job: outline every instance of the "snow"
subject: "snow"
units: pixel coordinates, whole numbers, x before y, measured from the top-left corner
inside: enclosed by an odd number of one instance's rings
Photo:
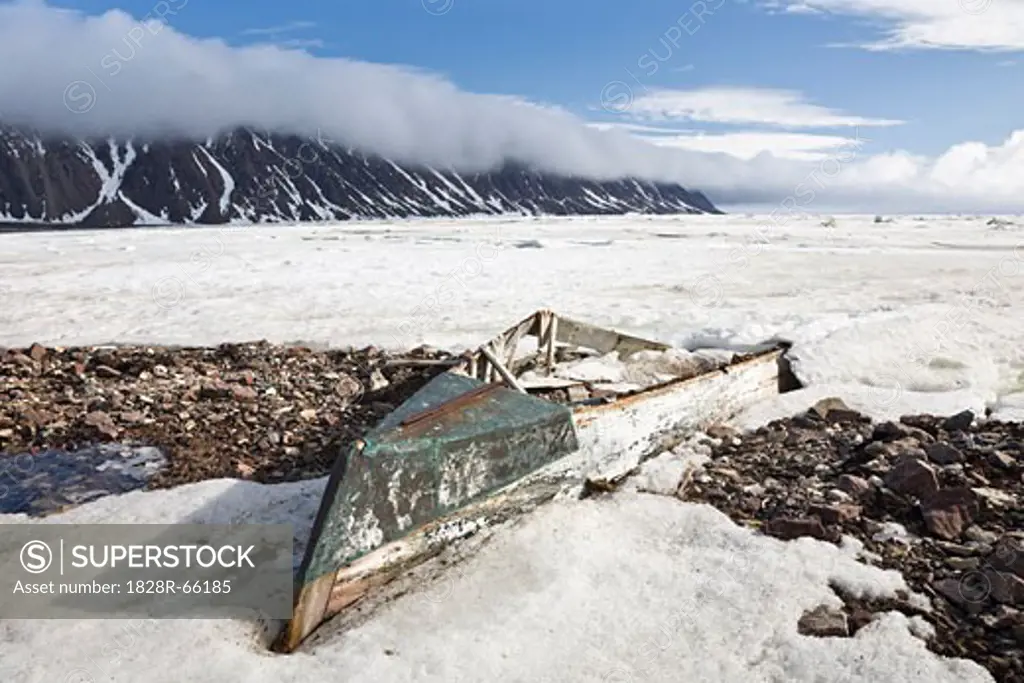
[[[118,196],[125,174],[136,157],[136,151],[130,141],[125,144],[125,156],[121,158],[118,143],[110,137],[107,141],[109,155],[112,161],[113,169],[108,171],[103,162],[98,158],[94,149],[88,143],[79,143],[78,150],[90,160],[100,182],[100,190],[94,203],[78,212],[62,216],[60,220],[66,223],[73,223],[81,220],[96,208],[102,204],[111,202]]]
[[[808,539],[785,543],[739,528],[714,509],[649,494],[623,493],[605,499],[555,502],[498,535],[475,556],[451,568],[444,578],[384,606],[372,619],[306,653],[274,658],[259,650],[255,626],[239,621],[4,621],[2,664],[10,681],[79,680],[225,681],[466,681],[826,681],[990,681],[976,664],[929,655],[903,616],[889,615],[851,639],[811,639],[796,634],[800,614],[821,604],[838,605],[828,586],[833,581],[858,594],[885,595],[907,587],[900,576],[855,561],[856,543],[839,548]],[[270,486],[214,481],[169,491],[125,494],[63,514],[61,522],[131,521],[157,523],[180,521],[219,523],[294,521],[298,539],[311,524],[319,482]]]
[[[207,142],[207,146],[202,146],[197,149],[203,151],[209,161],[219,173],[221,177],[223,186],[222,195],[219,201],[220,216],[226,216],[231,208],[231,203],[230,199],[235,187],[235,181],[228,171],[217,161],[207,148],[211,144]]]
[[[782,214],[773,218],[723,216],[439,220],[0,235],[0,346],[121,342],[207,344],[250,339],[403,347],[422,342],[457,348],[477,345],[539,307],[692,350],[725,345],[738,350],[776,336],[794,341],[795,370],[809,387],[747,410],[736,422],[752,426],[833,394],[874,415],[991,408],[1006,417],[1024,414],[1024,227],[1017,223],[986,225],[987,217],[900,217],[877,225],[871,216],[838,216],[831,229],[818,218]],[[891,614],[849,639],[811,639],[796,634],[796,622],[804,610],[835,601],[829,581],[883,595],[904,586],[900,577],[855,562],[856,544],[833,546],[808,539],[784,543],[740,529],[711,508],[679,502],[668,494],[671,480],[701,460],[704,450],[696,441],[648,464],[630,489],[594,500],[555,502],[496,535],[437,584],[418,586],[361,624],[306,653],[276,658],[259,648],[255,624],[228,621],[144,622],[127,637],[123,621],[4,621],[0,627],[0,669],[12,681],[68,680],[429,681],[982,681],[991,679],[974,664],[931,656],[917,637],[922,624]],[[104,498],[47,521],[259,521],[292,522],[300,545],[310,527],[324,480],[267,487],[230,481]],[[508,248],[532,240],[542,248]]]
[[[420,220],[328,224],[51,233],[2,236],[0,285],[7,302],[0,310],[0,344],[119,342],[208,343],[250,338],[344,344],[472,346],[540,307],[551,307],[566,315],[686,347],[751,344],[777,335],[794,341],[798,375],[810,385],[853,389],[875,410],[884,412],[907,401],[948,401],[950,408],[990,405],[1020,414],[1024,389],[1024,314],[1024,223],[989,227],[985,218],[902,217],[877,225],[871,216],[838,216],[836,228],[821,227],[821,220],[781,214],[773,225],[768,217],[705,216],[556,219]],[[534,239],[541,249],[514,249],[511,245]],[[137,250],[120,252],[126,241]]]

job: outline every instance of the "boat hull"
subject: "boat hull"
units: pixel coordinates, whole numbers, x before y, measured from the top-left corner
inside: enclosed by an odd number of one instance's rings
[[[623,477],[647,459],[677,444],[687,433],[716,422],[726,421],[748,405],[778,394],[784,349],[773,348],[717,371],[664,384],[604,405],[576,407],[572,410],[518,393],[518,413],[535,415],[521,420],[524,429],[539,429],[544,433],[532,441],[510,446],[512,450],[530,451],[533,457],[503,457],[501,468],[463,467],[460,471],[474,475],[474,482],[454,482],[455,489],[477,492],[435,507],[401,529],[395,527],[397,516],[378,514],[382,496],[394,501],[415,499],[433,484],[421,477],[393,477],[390,490],[366,488],[356,506],[341,499],[359,487],[343,480],[355,475],[342,464],[332,473],[296,586],[297,601],[293,617],[274,644],[277,651],[292,652],[323,623],[438,554],[453,543],[524,514],[556,496],[595,480],[613,481]],[[414,462],[410,459],[434,457],[431,449],[381,449],[375,467],[386,472],[430,471],[435,465]],[[357,528],[380,531],[368,542],[363,534],[357,553],[353,551],[351,535],[328,530]],[[388,418],[378,429],[378,435],[394,429],[401,416]],[[480,390],[478,380],[459,375],[469,393]],[[480,450],[464,453],[465,466],[480,457]],[[437,406],[420,401],[417,408],[428,413]],[[513,390],[503,388],[506,405],[512,405]],[[448,415],[459,399],[449,394]],[[405,459],[401,468],[386,460],[399,457]],[[440,425],[452,418],[429,417]],[[458,460],[457,453],[447,452],[450,463]],[[434,380],[440,384],[451,382],[443,376]],[[550,411],[531,402],[550,405]],[[571,424],[571,434],[563,428]]]

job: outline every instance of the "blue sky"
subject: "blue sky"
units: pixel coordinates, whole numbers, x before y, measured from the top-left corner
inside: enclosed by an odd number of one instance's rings
[[[0,0],[0,116],[92,135],[113,131],[141,133],[166,124],[197,136],[241,124],[309,131],[326,127],[347,143],[407,161],[476,167],[512,158],[547,170],[605,177],[633,174],[692,185],[730,201],[782,202],[829,162],[844,169],[819,187],[822,195],[858,209],[899,203],[917,210],[1024,208],[1024,0],[648,0],[633,3],[605,0],[313,0]],[[163,35],[144,34],[140,20],[159,17]]]
[[[1013,53],[966,50],[871,50],[833,45],[870,43],[884,33],[887,23],[876,17],[842,13],[783,11],[775,2],[708,0],[703,3],[658,0],[630,3],[608,0],[349,0],[345,2],[244,0],[191,0],[167,21],[180,32],[199,37],[220,37],[234,44],[271,41],[324,56],[342,56],[374,62],[412,65],[442,73],[463,89],[475,92],[512,94],[562,106],[594,121],[622,122],[626,117],[600,109],[602,92],[609,82],[627,82],[636,98],[653,89],[695,89],[721,86],[795,91],[820,106],[864,117],[905,121],[905,125],[876,127],[861,132],[874,152],[895,148],[932,156],[965,139],[997,145],[1019,126],[1024,104],[1024,59],[1018,64]],[[139,17],[153,12],[154,0],[77,0],[57,4],[95,14],[119,8]],[[777,126],[733,125],[704,121],[687,127],[712,132],[777,130]],[[813,127],[800,132],[846,136],[844,128]],[[928,0],[933,3],[955,5],[958,0]]]

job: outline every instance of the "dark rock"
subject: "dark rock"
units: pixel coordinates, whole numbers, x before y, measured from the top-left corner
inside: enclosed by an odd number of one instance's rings
[[[714,424],[705,430],[705,433],[709,436],[713,438],[728,442],[735,438],[742,436],[741,432],[735,428],[724,424]]]
[[[823,425],[815,413],[809,413],[793,416],[791,419],[793,425],[805,429],[818,429]]]
[[[993,553],[986,559],[996,569],[1013,573],[1024,578],[1024,540],[1007,535],[999,539],[994,546]]]
[[[27,376],[9,354],[0,359],[0,451],[20,453],[34,449],[67,450],[100,442],[145,443],[166,452],[168,464],[151,482],[152,487],[172,486],[215,478],[244,476],[267,484],[325,475],[351,443],[440,371],[440,367],[390,366],[389,361],[406,357],[378,351],[372,358],[353,350],[298,353],[283,345],[259,344],[226,344],[214,349],[139,347],[50,349],[45,361],[46,374]],[[385,375],[389,383],[376,407],[361,402],[361,388],[375,368]],[[94,373],[103,364],[122,374],[97,380]],[[197,403],[201,393],[210,403]],[[26,356],[27,366],[39,365]],[[438,359],[452,357],[441,352]]]
[[[221,381],[217,381],[209,384],[203,385],[198,392],[198,397],[202,399],[223,399],[231,397],[233,392],[233,387]]]
[[[896,449],[894,460],[894,464],[897,465],[906,460],[916,460],[922,462],[927,462],[928,458],[925,450],[916,445],[912,446],[908,446],[900,442],[891,442],[890,446]]]
[[[810,412],[825,421],[832,422],[856,422],[860,420],[861,415],[851,409],[840,399],[836,397],[829,397],[820,400],[811,407]]]
[[[937,476],[935,470],[925,463],[910,457],[899,462],[885,477],[885,485],[890,489],[900,494],[921,498],[928,496],[936,492],[939,487]]]
[[[895,449],[890,446],[890,444],[877,440],[875,440],[867,444],[864,448],[864,454],[871,458],[886,457],[892,457],[895,453]]]
[[[840,524],[859,519],[862,511],[861,507],[857,505],[845,504],[823,505],[817,504],[809,507],[808,512],[819,517],[826,524]]]
[[[35,369],[37,368],[37,362],[31,357],[21,353],[17,353],[10,354],[8,358],[12,362],[24,368]]]
[[[935,442],[935,437],[928,432],[922,429],[913,426],[901,425],[906,435],[906,438],[915,440],[920,444],[930,444]]]
[[[946,540],[956,540],[971,523],[978,512],[979,505],[976,495],[967,487],[958,487],[937,491],[923,498],[920,504],[926,527],[932,534]]]
[[[963,531],[963,537],[967,540],[994,549],[995,544],[999,541],[999,536],[996,532],[989,531],[977,525],[973,524]]]
[[[798,632],[803,635],[819,637],[849,637],[850,631],[846,614],[823,605],[805,613],[798,621]]]
[[[864,479],[855,475],[845,474],[839,477],[837,483],[837,487],[854,498],[859,499],[871,491],[871,485]]]
[[[100,411],[93,411],[86,415],[83,421],[85,425],[94,428],[98,434],[108,440],[115,440],[119,435],[119,431],[110,416],[104,412]]]
[[[892,441],[903,438],[908,435],[905,429],[898,423],[888,421],[876,425],[872,435],[872,441]]]
[[[981,559],[977,557],[953,557],[946,558],[945,562],[949,567],[958,572],[969,572],[979,569],[981,565]]]
[[[765,533],[783,540],[793,540],[800,537],[810,537],[822,540],[828,540],[834,536],[828,533],[819,518],[776,518],[769,521],[764,527]]]
[[[926,446],[925,451],[929,460],[940,465],[948,465],[962,462],[964,458],[963,454],[956,448],[946,443],[938,442]]]
[[[975,416],[973,412],[969,410],[965,410],[947,418],[942,424],[942,429],[948,432],[952,432],[967,431],[973,423]]]
[[[107,365],[99,365],[94,370],[95,376],[102,378],[115,378],[120,377],[123,373]]]
[[[31,345],[28,351],[28,355],[33,361],[41,363],[45,359],[48,354],[48,350],[43,346],[37,343]]]
[[[147,419],[144,413],[137,411],[128,411],[120,414],[120,422],[131,425],[142,424]]]
[[[44,427],[53,420],[52,414],[46,411],[36,408],[27,408],[21,412],[21,416],[20,423],[34,431]]]
[[[230,387],[231,396],[234,400],[245,402],[256,401],[258,398],[258,392],[251,387],[243,385],[234,385]]]
[[[1024,605],[1024,578],[1008,572],[1000,572],[993,569],[988,569],[984,573],[990,585],[991,597],[998,602],[1009,605]]]
[[[778,420],[744,437],[742,445],[714,447],[711,457],[721,459],[749,485],[761,484],[758,509],[746,508],[735,485],[696,490],[687,499],[709,502],[743,525],[758,519],[765,534],[790,538],[804,535],[832,540],[846,533],[864,543],[868,563],[899,572],[914,592],[935,596],[930,611],[922,612],[904,597],[880,598],[848,595],[835,585],[832,590],[843,600],[851,634],[870,622],[875,614],[898,611],[909,616],[923,616],[935,629],[935,636],[927,640],[927,648],[945,657],[968,658],[984,666],[996,681],[1024,683],[1024,650],[1015,640],[1021,610],[1009,603],[1019,599],[1021,562],[1017,542],[1024,542],[1024,521],[1019,508],[1024,499],[1024,477],[1019,473],[1024,423],[987,421],[950,433],[939,428],[947,418],[927,415],[903,416],[899,425],[846,424],[808,412],[796,419]],[[850,505],[853,499],[861,506],[859,519],[840,523],[830,504]],[[991,455],[1001,452],[1015,456],[1015,468],[1005,469]],[[811,515],[820,515],[829,521],[816,526]],[[957,460],[949,465],[928,465],[938,460]],[[886,483],[905,492],[901,495],[886,487]],[[850,494],[850,502],[835,494]]]
[[[1001,451],[992,452],[988,457],[988,461],[994,468],[1005,470],[1013,470],[1017,465],[1016,460],[1011,456]]]
[[[860,629],[869,624],[874,620],[874,615],[870,610],[860,607],[853,609],[849,616],[848,621],[851,634],[856,634]]]
[[[934,583],[933,587],[941,595],[951,602],[963,608],[979,610],[981,605],[990,593],[989,581],[979,572],[970,572],[960,579],[944,579]]]
[[[904,415],[899,418],[899,422],[904,425],[920,429],[933,437],[937,437],[939,432],[939,421],[935,416],[927,415]]]
[[[855,424],[869,421],[869,418],[854,410],[834,409],[828,413],[828,421],[832,423],[845,424]]]

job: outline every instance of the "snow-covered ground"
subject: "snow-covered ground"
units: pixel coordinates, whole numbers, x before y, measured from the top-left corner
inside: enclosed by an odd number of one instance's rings
[[[234,621],[0,621],[0,674],[16,683],[91,683],[101,681],[307,683],[311,681],[480,683],[494,681],[607,683],[797,681],[915,683],[991,681],[984,670],[969,662],[936,658],[912,632],[923,626],[894,613],[849,639],[806,638],[796,633],[800,614],[821,604],[840,605],[828,587],[831,580],[857,592],[883,595],[906,587],[899,575],[855,562],[856,545],[841,549],[809,539],[785,543],[740,528],[712,508],[654,495],[623,493],[606,499],[552,503],[496,539],[441,580],[401,597],[364,624],[306,653],[278,657],[259,650],[253,626]],[[90,523],[109,521],[257,523],[292,521],[304,529],[314,514],[322,482],[265,486],[219,480],[162,492],[136,493],[105,499],[63,515],[60,521]]]
[[[881,412],[957,390],[956,405],[1024,410],[1024,222],[992,225],[982,218],[905,217],[878,224],[869,216],[836,218],[835,228],[822,227],[822,219],[780,214],[776,217],[708,216],[428,221],[0,235],[0,345],[147,342],[194,344],[251,339],[404,347],[425,341],[444,346],[474,346],[540,307],[549,307],[567,315],[688,346],[717,342],[752,343],[777,334],[797,342],[798,373],[808,384],[840,386]]]
[[[539,307],[686,346],[754,343],[776,335],[795,341],[796,370],[809,388],[752,409],[738,419],[748,424],[805,408],[816,397],[838,393],[853,406],[877,415],[992,407],[1002,417],[1024,417],[1024,222],[989,224],[985,218],[904,217],[877,224],[869,217],[837,217],[834,228],[780,211],[779,217],[717,217],[484,220],[0,235],[0,346],[116,342],[204,344],[260,338],[343,344],[474,346]],[[810,639],[796,634],[801,612],[827,599],[830,578],[881,593],[900,587],[898,577],[865,567],[834,547],[808,540],[786,544],[750,534],[711,509],[648,494],[621,493],[603,500],[555,503],[500,536],[446,581],[406,595],[367,623],[309,653],[280,658],[259,651],[248,625],[232,622],[152,622],[132,630],[117,622],[0,622],[0,666],[12,681],[259,680],[446,681],[934,681],[989,680],[975,665],[938,659],[925,651],[901,617],[891,617],[849,639]],[[94,503],[53,520],[172,522],[201,512],[210,521],[290,521],[309,526],[322,482],[271,487],[220,481],[157,493],[135,493]]]

